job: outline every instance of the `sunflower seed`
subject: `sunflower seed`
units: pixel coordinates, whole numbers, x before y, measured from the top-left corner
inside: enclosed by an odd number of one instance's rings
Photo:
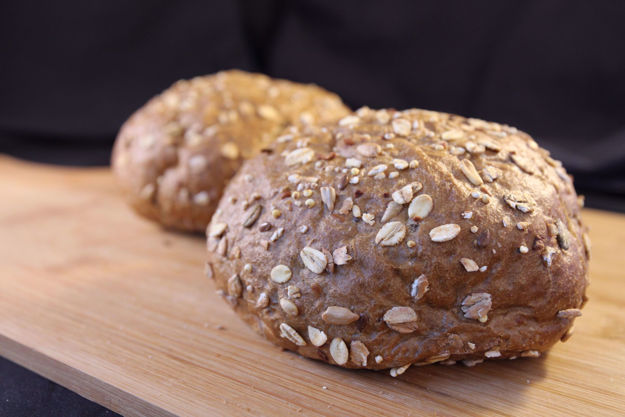
[[[346,308],[338,306],[329,306],[322,314],[322,319],[326,322],[330,324],[341,325],[346,325],[352,323],[359,319],[359,315],[354,313],[350,310]]]
[[[338,212],[343,215],[346,215],[351,212],[351,211],[353,207],[353,201],[351,197],[347,197],[343,202]]]
[[[338,123],[341,126],[345,126],[350,125],[357,124],[360,122],[360,118],[356,116],[352,115],[348,115],[341,119]]]
[[[352,257],[348,254],[347,253],[347,248],[345,245],[334,250],[332,254],[334,261],[335,265],[344,265],[351,260],[352,260]]]
[[[229,278],[227,283],[228,287],[228,294],[234,297],[240,297],[242,293],[243,287],[242,289],[242,284],[238,275],[234,274]]]
[[[465,133],[461,130],[457,129],[454,129],[443,132],[440,137],[445,140],[456,140],[461,139],[465,137]]]
[[[415,197],[411,202],[408,208],[408,217],[413,220],[416,221],[422,220],[424,218],[431,212],[433,205],[433,201],[431,197],[427,194],[422,194]]]
[[[587,233],[583,233],[582,237],[586,254],[588,256],[590,255],[591,249],[591,241],[589,236]]]
[[[350,344],[350,358],[353,363],[360,366],[365,367],[367,366],[367,359],[370,353],[365,344],[360,341],[352,341]]]
[[[553,261],[553,256],[558,253],[557,252],[556,250],[550,247],[546,247],[543,253],[542,258],[545,265],[545,266],[549,267],[551,266]]]
[[[467,359],[462,361],[463,365],[464,365],[467,367],[473,367],[478,364],[482,363],[485,361],[482,359]]]
[[[417,366],[422,366],[431,364],[443,361],[449,358],[450,354],[446,352],[438,354],[429,357],[423,361],[414,364]]]
[[[311,342],[314,346],[319,347],[323,345],[327,342],[327,335],[322,331],[314,327],[310,326],[308,326],[308,335]]]
[[[139,197],[144,200],[151,200],[154,195],[156,191],[156,188],[154,184],[150,183],[149,183],[142,188],[140,192]]]
[[[367,176],[374,176],[383,172],[387,170],[387,165],[384,164],[380,164],[375,166],[368,172]]]
[[[269,298],[265,292],[262,292],[259,296],[255,304],[256,308],[264,308],[268,306],[270,301]]]
[[[478,320],[483,323],[488,320],[487,313],[491,310],[492,304],[491,295],[487,293],[473,293],[464,298],[461,308],[465,318]]]
[[[289,281],[292,277],[292,273],[288,266],[280,264],[272,268],[270,275],[272,281],[278,283],[285,283]]]
[[[300,256],[303,262],[308,269],[313,272],[317,274],[321,274],[324,270],[327,264],[327,260],[325,256],[322,252],[308,246],[303,248],[300,252]]]
[[[305,346],[306,343],[296,330],[286,323],[281,323],[279,327],[281,331],[281,337],[285,338],[293,343],[298,346]]]
[[[339,338],[335,338],[331,341],[330,348],[330,353],[334,361],[339,365],[343,365],[347,362],[349,354],[348,349],[343,339]]]
[[[227,224],[223,222],[219,222],[215,223],[212,223],[209,229],[209,236],[212,237],[221,237],[226,230],[227,228]]]
[[[501,357],[501,352],[498,350],[489,350],[484,353],[484,356],[487,358],[496,358]]]
[[[396,306],[387,311],[384,315],[383,318],[389,328],[401,333],[409,333],[414,332],[417,328],[417,315],[413,308]]]
[[[312,149],[306,147],[304,148],[300,148],[290,152],[285,157],[285,162],[287,166],[290,166],[298,164],[304,164],[313,160],[315,153]]]
[[[520,156],[521,155],[512,154],[510,157],[515,164],[524,172],[528,174],[534,174],[533,162],[527,158]]]
[[[479,267],[477,263],[473,260],[469,258],[462,258],[461,257],[460,262],[463,266],[467,272],[475,272],[479,270]]]
[[[375,238],[375,243],[384,246],[394,246],[400,243],[404,238],[406,234],[406,228],[404,224],[398,221],[394,221],[385,224],[378,232]]]
[[[472,162],[467,159],[463,159],[460,163],[460,168],[463,173],[468,180],[474,185],[478,186],[483,184],[483,181]]]
[[[251,227],[256,221],[259,217],[262,211],[263,207],[260,205],[254,205],[250,213],[243,223],[243,226],[247,228]]]
[[[277,121],[275,120],[280,120],[280,115],[277,110],[273,107],[269,105],[260,105],[258,108],[258,113],[262,118]]]
[[[412,297],[413,297],[417,300],[421,299],[429,289],[429,283],[426,276],[422,273],[419,277],[414,280],[411,286],[411,290],[410,292]]]
[[[520,356],[522,357],[526,357],[537,358],[541,356],[541,353],[537,350],[529,350],[521,352]]]
[[[582,312],[580,309],[574,308],[569,308],[571,309],[567,309],[558,311],[557,316],[559,318],[571,319],[582,316]]]
[[[403,366],[390,369],[389,373],[391,377],[396,377],[403,374],[411,365],[412,364],[408,364]]]
[[[219,243],[217,247],[217,253],[222,256],[225,258],[228,252],[228,239],[226,238],[222,238],[219,242]]]
[[[394,201],[390,201],[388,204],[384,213],[381,220],[383,222],[385,222],[391,219],[397,215],[401,212],[403,205],[399,204]]]
[[[482,175],[485,180],[490,183],[494,182],[500,176],[501,172],[497,169],[493,167],[487,166],[482,169]]]
[[[331,187],[321,187],[320,190],[321,198],[323,202],[326,206],[330,212],[332,212],[334,208],[336,199],[336,192],[334,188],[330,186]]]
[[[292,316],[296,316],[300,313],[296,304],[290,300],[286,298],[281,298],[279,301],[280,305],[282,309],[287,315]]]
[[[394,159],[393,162],[394,167],[398,170],[403,170],[408,168],[409,167],[409,163],[407,161],[400,159]]]
[[[446,224],[433,228],[429,233],[430,237],[432,241],[437,242],[445,242],[453,239],[460,233],[461,229],[459,225],[455,224]]]
[[[362,162],[358,159],[354,158],[347,158],[345,162],[345,166],[351,168],[359,168],[362,166]]]
[[[406,204],[412,200],[414,192],[418,192],[422,187],[421,183],[416,182],[412,182],[414,183],[409,184],[394,192],[393,191],[392,197],[394,201],[398,204]]]
[[[301,292],[299,288],[297,286],[293,285],[289,285],[287,288],[287,294],[289,298],[293,298],[296,299],[301,297]]]
[[[374,143],[368,142],[370,143],[367,143],[361,144],[356,147],[356,151],[360,154],[366,157],[374,157],[378,155],[381,149],[380,146]]]
[[[568,250],[570,246],[570,233],[568,229],[562,221],[558,219],[556,223],[557,231],[557,241],[560,248],[564,250]]]
[[[375,217],[373,214],[369,213],[363,213],[362,216],[362,220],[366,223],[370,225],[374,225],[375,223]]]
[[[284,227],[280,227],[274,231],[270,238],[270,242],[274,242],[280,238],[284,233]]]
[[[392,121],[392,128],[395,134],[402,136],[408,136],[411,131],[411,124],[408,120],[404,119],[396,119]]]

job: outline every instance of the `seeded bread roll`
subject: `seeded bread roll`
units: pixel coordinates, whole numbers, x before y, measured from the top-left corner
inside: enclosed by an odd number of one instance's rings
[[[128,200],[138,213],[167,227],[191,231],[204,231],[228,180],[235,174],[242,162],[270,143],[286,125],[335,121],[350,112],[336,95],[316,86],[299,84],[281,80],[273,80],[266,76],[233,70],[221,72],[215,75],[180,81],[141,108],[122,126],[115,145],[112,160],[113,169]]]
[[[332,126],[287,130],[270,150],[246,162],[226,191],[207,231],[208,255],[207,274],[213,278],[219,291],[245,321],[274,343],[308,357],[349,368],[390,369],[393,376],[402,373],[410,365],[463,362],[469,366],[488,358],[537,357],[560,339],[566,340],[585,300],[589,242],[580,218],[580,205],[571,180],[562,167],[528,135],[508,126],[436,112],[417,110],[398,111],[361,109]]]

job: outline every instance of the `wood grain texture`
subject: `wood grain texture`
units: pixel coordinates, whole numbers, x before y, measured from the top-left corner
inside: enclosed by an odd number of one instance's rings
[[[494,415],[536,416],[613,415],[625,414],[625,216],[590,210],[584,212],[593,240],[590,300],[576,326],[575,335],[566,343],[560,343],[544,358],[489,362],[472,368],[436,365],[410,369],[397,379],[382,373],[337,369],[275,348],[248,329],[215,293],[211,282],[203,276],[204,238],[167,232],[135,216],[119,197],[108,170],[59,168],[30,164],[0,156],[0,354],[122,414],[130,416],[287,415],[325,416]]]

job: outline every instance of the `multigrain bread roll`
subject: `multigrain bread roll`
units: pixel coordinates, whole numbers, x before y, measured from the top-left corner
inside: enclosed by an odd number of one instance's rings
[[[203,231],[216,207],[227,181],[236,173],[242,161],[254,155],[270,143],[284,127],[291,124],[302,125],[311,123],[335,121],[350,112],[336,95],[313,85],[304,85],[282,80],[273,80],[266,76],[233,70],[221,72],[215,75],[180,81],[136,111],[121,128],[113,151],[112,166],[127,199],[138,213],[167,227],[191,231]]]
[[[470,366],[487,358],[537,357],[559,340],[566,340],[585,300],[589,242],[580,218],[580,205],[571,180],[562,167],[528,135],[512,127],[443,113],[420,110],[394,111],[363,108],[334,125],[286,130],[271,148],[246,163],[228,187],[207,230],[208,250],[207,274],[213,278],[219,291],[246,322],[274,343],[308,357],[349,368],[390,369],[395,376],[412,364],[449,363],[461,360]]]

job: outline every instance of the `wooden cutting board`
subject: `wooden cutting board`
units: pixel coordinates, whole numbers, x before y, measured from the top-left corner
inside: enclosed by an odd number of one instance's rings
[[[445,415],[586,416],[624,415],[625,406],[625,216],[590,210],[585,213],[593,241],[590,298],[583,317],[577,320],[575,335],[566,343],[557,344],[545,358],[493,361],[474,367],[435,365],[409,369],[404,375],[392,379],[386,372],[348,371],[302,358],[274,347],[247,328],[215,293],[212,283],[203,276],[204,238],[166,232],[134,215],[118,196],[110,174],[106,169],[70,169],[24,163],[0,156],[0,354],[101,404],[128,416],[292,415],[371,416]]]

